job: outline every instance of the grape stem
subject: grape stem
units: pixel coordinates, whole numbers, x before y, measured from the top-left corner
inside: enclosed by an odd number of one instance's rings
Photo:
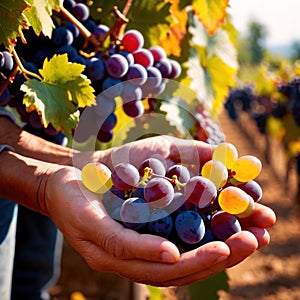
[[[14,58],[18,67],[18,68],[22,73],[26,79],[27,81],[29,78],[29,76],[38,79],[40,81],[42,81],[42,77],[41,77],[37,74],[29,71],[25,68],[24,67],[14,47],[12,47],[11,51]]]

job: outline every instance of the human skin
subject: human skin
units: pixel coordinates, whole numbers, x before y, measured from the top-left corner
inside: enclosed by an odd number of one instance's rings
[[[82,185],[78,177],[78,170],[87,163],[93,161],[102,162],[111,168],[120,160],[127,159],[135,165],[154,153],[165,160],[166,165],[176,162],[190,163],[198,168],[206,161],[211,158],[212,147],[202,142],[184,140],[168,137],[157,137],[128,144],[123,146],[102,151],[90,152],[81,152],[52,144],[23,131],[6,117],[0,117],[0,144],[8,144],[14,147],[15,152],[5,151],[0,154],[0,196],[5,197],[50,217],[76,251],[81,254],[91,268],[98,271],[115,273],[137,282],[159,286],[186,285],[209,277],[242,261],[258,249],[267,245],[271,239],[267,229],[275,223],[275,214],[271,209],[263,205],[256,203],[254,212],[251,216],[242,220],[243,231],[232,236],[225,242],[218,241],[209,243],[194,250],[180,254],[176,246],[164,238],[147,234],[140,234],[123,226],[110,218],[96,195],[86,190]]]

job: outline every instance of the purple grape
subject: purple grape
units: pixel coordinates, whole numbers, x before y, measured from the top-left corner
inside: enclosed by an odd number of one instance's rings
[[[92,58],[91,58],[87,64],[86,69],[87,76],[93,81],[97,81],[103,79],[105,75],[105,67],[104,63],[101,59],[94,57]]]
[[[173,220],[169,213],[165,210],[161,209],[155,209],[157,210],[152,211],[148,225],[148,228],[151,234],[153,234],[166,237],[172,232],[173,226]]]
[[[169,59],[171,66],[171,71],[168,77],[170,79],[175,79],[179,77],[181,73],[182,70],[181,66],[177,61],[173,60]]]
[[[137,30],[133,29],[126,31],[122,38],[122,44],[127,51],[132,52],[133,52],[143,47],[144,43],[144,39],[142,34]]]
[[[97,115],[101,117],[106,117],[110,114],[114,112],[116,108],[116,103],[114,99],[106,97],[106,95],[103,95],[103,93],[96,96],[96,105],[94,108]]]
[[[111,131],[105,131],[99,130],[97,135],[97,139],[99,142],[106,143],[111,141],[113,137],[113,133],[112,129]]]
[[[142,89],[139,87],[127,81],[123,83],[123,89],[121,95],[123,102],[123,104],[134,101],[143,99],[142,98]]]
[[[14,64],[14,61],[12,56],[10,52],[6,51],[2,51],[1,53],[0,51],[0,71],[6,76],[8,76],[11,72],[13,68]]]
[[[101,201],[110,217],[116,220],[120,221],[121,219],[120,214],[120,210],[123,203],[124,203],[123,194],[121,191],[112,189],[103,194]]]
[[[127,72],[129,67],[127,59],[123,56],[119,54],[112,54],[107,60],[105,64],[106,68],[107,71],[110,76],[114,78],[120,78],[124,76]]]
[[[185,187],[184,188],[184,194],[186,199],[190,202],[196,204],[199,208],[203,208],[207,206],[216,199],[217,195],[217,190],[213,182],[210,180],[201,176],[194,176],[187,182]]]
[[[0,106],[5,106],[10,102],[11,94],[8,88],[6,88],[2,93],[0,96]]]
[[[73,38],[77,38],[80,34],[80,32],[78,28],[72,23],[68,21],[68,23],[67,21],[64,25],[64,27],[67,29],[72,32],[73,36]]]
[[[149,158],[143,161],[138,168],[140,176],[143,176],[145,168],[147,167],[151,168],[153,173],[162,176],[164,176],[166,172],[164,164],[158,159],[153,157],[154,158]]]
[[[151,207],[158,208],[163,208],[170,204],[174,196],[174,190],[172,185],[167,179],[158,177],[160,178],[152,178],[146,185],[144,189],[144,198],[146,201]]]
[[[41,119],[38,113],[35,110],[30,112],[28,117],[28,121],[31,126],[36,129],[40,129],[44,127],[43,126],[41,122]]]
[[[199,213],[196,212],[192,210],[187,210],[180,212],[177,216],[175,220],[175,228],[178,236],[184,243],[191,244],[195,244],[201,241],[205,234],[205,225],[203,220]]]
[[[68,45],[64,45],[60,47],[56,50],[57,55],[58,54],[66,54],[68,55],[68,59],[71,63],[78,55],[78,53],[76,49],[77,48],[72,47],[74,46]]]
[[[143,89],[147,94],[152,93],[153,89],[158,87],[161,85],[162,81],[162,76],[160,71],[155,67],[149,67],[145,70],[147,70],[147,79],[143,86]]]
[[[134,58],[132,53],[126,50],[123,50],[118,53],[123,56],[127,59],[129,66],[133,64],[134,64]]]
[[[153,55],[152,54],[148,49],[142,48],[143,49],[139,49],[134,52],[133,51],[134,62],[143,66],[146,68],[147,68],[153,65],[154,61]]]
[[[121,94],[123,90],[123,85],[121,79],[115,78],[108,76],[103,80],[102,85],[103,92],[107,97],[114,98],[121,95]]]
[[[99,25],[94,27],[92,33],[93,31],[93,35],[94,34],[96,39],[98,40],[102,40],[109,30],[110,30],[108,26],[103,24],[101,24]]]
[[[62,26],[54,29],[52,35],[51,39],[56,46],[69,45],[70,45],[73,43],[74,39],[72,32],[65,27],[66,26]]]
[[[133,65],[129,66],[128,73],[127,71],[126,78],[133,84],[138,85],[142,85],[146,82],[147,78],[147,72],[145,68],[142,65],[138,64],[131,64]]]
[[[151,212],[148,204],[141,198],[133,197],[135,198],[130,198],[124,201],[124,202],[121,207],[120,212],[121,219],[125,225],[127,227],[135,230],[139,230],[146,226],[150,218],[150,214]]]
[[[263,192],[261,187],[256,181],[252,180],[249,181],[244,183],[242,183],[237,185],[237,187],[238,187],[244,191],[253,198],[254,202],[258,202],[261,200]]]
[[[116,125],[117,121],[117,117],[115,113],[111,113],[104,121],[100,119],[101,120],[97,121],[97,125],[99,126],[101,131],[111,131]]]
[[[144,113],[144,106],[141,100],[138,100],[129,102],[123,104],[123,109],[125,113],[129,116],[133,118],[137,118],[143,115]]]
[[[186,202],[186,200],[183,194],[179,192],[175,192],[172,200],[164,209],[170,214],[178,214],[182,209],[180,208],[183,208]]]
[[[185,183],[189,181],[190,177],[190,173],[187,167],[186,167],[182,165],[177,164],[172,166],[167,170],[166,175],[168,178],[172,179],[172,178],[175,174],[180,183]]]
[[[49,123],[47,127],[43,129],[44,133],[50,136],[56,136],[58,134],[58,130],[54,127],[52,123]]]
[[[135,188],[138,185],[140,178],[138,170],[131,164],[130,163],[122,162],[124,163],[120,163],[115,166],[112,172],[111,178],[114,186],[118,189],[122,191],[124,191]]]
[[[156,65],[153,65],[158,68],[161,73],[163,78],[169,78],[170,74],[171,74],[172,68],[170,61],[168,58],[164,58],[166,59],[162,59],[158,62],[154,64]]]
[[[241,226],[238,219],[235,216],[223,211],[218,211],[218,212],[214,214],[210,222],[210,227],[214,236],[218,239],[222,241],[226,241],[229,237],[236,233],[242,231]]]
[[[78,19],[80,21],[85,21],[89,18],[90,12],[88,6],[83,3],[76,3],[76,5],[71,8],[71,11],[74,17]]]

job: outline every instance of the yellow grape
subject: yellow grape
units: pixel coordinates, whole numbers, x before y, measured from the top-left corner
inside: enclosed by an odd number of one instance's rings
[[[260,160],[256,157],[251,155],[246,155],[238,158],[232,166],[233,176],[235,179],[241,182],[247,182],[256,178],[260,173],[262,168],[262,164]]]
[[[218,189],[224,186],[227,181],[228,175],[228,171],[224,164],[217,160],[210,160],[204,164],[201,171],[201,175],[206,178],[211,180],[215,185],[217,189]]]
[[[243,218],[247,217],[251,215],[254,209],[254,206],[255,202],[251,196],[249,194],[249,204],[246,210],[243,212],[239,214],[236,214],[236,217]]]
[[[103,193],[107,191],[112,186],[111,177],[111,172],[109,168],[105,165],[101,163],[94,162],[86,164],[82,169],[81,174],[82,184],[89,190],[95,193]]]
[[[239,188],[234,186],[230,186],[225,188],[220,192],[218,199],[219,204],[222,210],[229,213],[234,215],[238,215],[246,212],[252,199],[248,194]]]
[[[236,148],[233,144],[225,142],[220,144],[214,149],[214,151],[212,157],[213,160],[217,160],[221,162],[225,165],[227,169],[231,169],[231,168],[234,163],[238,158],[238,152]]]

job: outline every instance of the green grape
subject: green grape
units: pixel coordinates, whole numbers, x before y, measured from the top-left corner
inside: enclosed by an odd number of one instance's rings
[[[214,150],[212,157],[213,160],[217,160],[221,162],[225,165],[227,169],[231,169],[234,163],[238,158],[238,152],[236,148],[233,144],[224,142],[224,143],[219,144]]]
[[[245,192],[239,188],[234,186],[230,186],[225,188],[219,193],[218,201],[221,208],[224,211],[234,215],[240,215],[246,212],[249,206],[251,201],[253,201],[253,199]]]
[[[210,179],[215,185],[217,189],[218,189],[224,186],[227,181],[228,175],[228,171],[224,164],[217,160],[210,160],[204,164],[201,171],[201,175],[206,178]]]
[[[81,177],[82,182],[85,187],[89,190],[95,193],[103,193],[110,189],[112,185],[111,178],[111,172],[109,168],[105,165],[101,163],[92,162],[87,164],[82,168]]]
[[[246,155],[238,158],[232,166],[233,176],[235,179],[241,182],[247,182],[256,178],[260,173],[262,168],[262,164],[260,160],[256,157],[251,155]]]

